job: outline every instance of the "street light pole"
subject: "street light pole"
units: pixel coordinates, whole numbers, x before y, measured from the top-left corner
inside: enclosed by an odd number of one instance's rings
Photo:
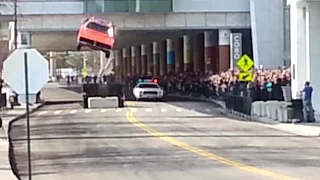
[[[18,24],[17,9],[17,0],[14,0],[14,18],[13,16],[14,20],[14,49],[17,49],[18,47],[17,43],[18,37],[18,27],[17,22]]]

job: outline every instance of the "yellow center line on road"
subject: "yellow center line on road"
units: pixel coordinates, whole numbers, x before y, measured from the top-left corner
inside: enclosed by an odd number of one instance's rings
[[[151,128],[141,122],[140,122],[133,116],[133,112],[127,112],[126,116],[128,120],[136,126],[150,134],[158,138],[174,145],[199,155],[226,165],[234,167],[253,173],[267,177],[279,180],[299,180],[299,179],[280,174],[279,173],[273,172],[258,168],[252,166],[237,162],[231,160],[214,154],[206,151],[202,149],[189,145],[174,138],[167,136],[166,135]],[[130,104],[132,107],[133,103],[131,102],[127,104]]]

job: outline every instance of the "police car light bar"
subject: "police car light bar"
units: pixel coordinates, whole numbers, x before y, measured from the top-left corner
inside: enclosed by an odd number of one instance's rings
[[[158,83],[158,79],[139,79],[139,82],[151,82]]]

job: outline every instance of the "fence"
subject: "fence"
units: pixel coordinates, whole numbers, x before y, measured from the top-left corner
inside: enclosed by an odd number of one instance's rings
[[[188,96],[196,98],[202,98],[205,100],[215,100],[224,102],[226,110],[227,109],[237,115],[246,119],[250,119],[251,113],[251,105],[253,100],[252,99],[248,94],[247,92],[236,92],[220,91],[215,89],[214,87],[207,84],[183,84],[179,83],[177,84],[166,84],[164,87],[168,94],[172,94],[184,96]]]

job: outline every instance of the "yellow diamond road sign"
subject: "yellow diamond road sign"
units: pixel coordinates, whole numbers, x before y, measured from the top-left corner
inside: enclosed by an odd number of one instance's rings
[[[254,62],[253,61],[248,55],[244,54],[237,62],[238,67],[239,67],[242,71],[247,72],[254,66]]]
[[[239,81],[252,81],[253,80],[253,76],[252,72],[243,72],[239,74]]]
[[[82,76],[84,76],[84,77],[88,75],[88,71],[87,68],[83,68],[82,71]]]

